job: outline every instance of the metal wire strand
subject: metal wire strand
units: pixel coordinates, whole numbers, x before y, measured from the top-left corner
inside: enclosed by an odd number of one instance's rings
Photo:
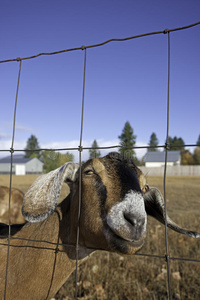
[[[65,254],[65,250],[63,250],[63,246],[64,247],[76,248],[76,245],[72,244],[62,243],[56,243],[45,240],[26,239],[26,238],[15,237],[11,236],[9,240],[17,240],[33,242],[38,243],[37,247],[35,244],[34,246],[30,245],[31,246],[25,245],[10,245],[10,247],[20,248],[24,248],[43,249],[50,251],[54,251],[55,252],[55,245],[59,248],[56,249],[58,252],[64,252]],[[196,259],[181,257],[176,257],[170,256],[170,260],[179,261],[191,262],[200,263],[200,259]],[[142,253],[135,253],[134,256],[151,257],[155,258],[164,259],[166,262],[166,255],[161,255]],[[95,251],[105,251],[104,249],[81,246],[81,248],[90,250]],[[3,242],[0,242],[0,245],[7,247],[7,243]],[[1,238],[5,239],[6,235],[0,235],[0,239]],[[41,246],[40,244],[45,244]],[[61,249],[59,249],[60,245]]]
[[[79,145],[78,147],[74,147],[58,148],[46,148],[34,149],[35,152],[44,151],[74,151],[74,150],[78,151],[80,150]],[[110,146],[101,146],[95,147],[95,148],[91,146],[89,147],[83,147],[82,145],[81,149],[82,151],[85,150],[96,149],[101,150],[118,149],[122,147],[121,145],[114,145]],[[158,148],[156,149],[162,148],[166,149],[166,143],[161,145],[155,146],[132,146],[134,147],[123,146],[124,149],[145,149]],[[178,145],[173,145],[167,144],[168,150],[171,149],[176,148],[182,148],[183,146],[182,144]],[[199,146],[197,143],[195,144],[184,144],[184,147],[195,147]],[[6,149],[2,150],[0,148],[0,152],[8,152],[12,151],[10,149]],[[15,152],[20,152],[24,151],[24,149],[14,149]],[[25,150],[28,152],[32,151],[34,150]]]
[[[185,26],[172,29],[167,29],[160,31],[151,32],[143,34],[133,36],[122,38],[113,38],[108,40],[101,43],[85,46],[84,46],[62,50],[51,52],[44,52],[27,57],[21,58],[20,59],[21,60],[26,60],[36,58],[41,56],[45,56],[60,54],[62,53],[74,51],[81,50],[98,47],[105,45],[112,42],[121,42],[130,40],[147,36],[161,34],[165,34],[169,32],[177,31],[187,29],[195,26],[200,25],[200,22],[198,22]],[[9,59],[0,61],[0,63],[4,63],[8,62],[19,61],[19,59],[20,58],[16,58],[14,59]]]
[[[9,227],[8,240],[7,257],[6,268],[5,281],[4,296],[4,300],[6,300],[7,284],[8,276],[8,272],[10,248],[11,227],[11,197],[12,179],[12,172],[13,160],[14,146],[15,130],[16,120],[17,104],[19,88],[20,79],[21,71],[21,66],[22,62],[20,59],[19,66],[18,77],[16,94],[14,111],[13,124],[13,129],[11,146],[10,150],[11,154],[10,173],[10,181],[9,200]]]
[[[77,287],[78,279],[78,269],[79,251],[79,240],[80,226],[81,206],[82,185],[82,175],[81,170],[82,156],[81,158],[82,151],[82,147],[83,127],[84,112],[85,92],[85,87],[86,67],[86,59],[87,55],[86,48],[84,48],[84,63],[83,82],[82,102],[81,122],[80,137],[79,156],[79,194],[78,213],[77,230],[76,249],[76,262],[75,281],[75,299],[77,299],[78,294],[77,296],[78,291]]]
[[[167,271],[168,287],[168,296],[170,300],[171,300],[171,291],[170,272],[170,260],[168,243],[168,239],[167,222],[167,214],[166,195],[166,182],[167,162],[168,147],[169,133],[169,114],[170,94],[170,32],[168,32],[168,79],[167,98],[167,126],[166,141],[165,156],[164,175],[164,183],[163,181],[164,187],[164,198],[165,218],[165,234],[166,254]]]

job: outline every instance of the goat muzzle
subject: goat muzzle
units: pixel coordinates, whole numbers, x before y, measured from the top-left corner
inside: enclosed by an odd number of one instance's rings
[[[143,241],[146,235],[146,228],[147,218],[145,210],[144,201],[141,193],[132,190],[127,193],[122,201],[114,205],[111,209],[107,216],[107,225],[109,226],[110,230],[114,232],[117,236],[129,242],[138,244],[138,242]]]

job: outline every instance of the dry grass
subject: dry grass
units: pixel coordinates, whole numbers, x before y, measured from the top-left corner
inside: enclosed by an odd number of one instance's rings
[[[116,254],[97,251],[90,259],[80,266],[79,272],[78,293],[79,299],[90,299],[95,300],[107,299],[120,300],[143,299],[161,300],[167,299],[167,288],[166,263],[164,258],[157,258],[141,256],[121,257]],[[200,231],[200,213],[199,209],[200,199],[200,177],[169,177],[167,180],[167,205],[168,213],[173,220],[183,227],[198,231]],[[200,299],[200,263],[187,261],[171,260],[170,266],[172,299],[179,299],[183,300],[188,299]],[[196,259],[200,260],[200,240],[190,238],[174,232],[168,229],[169,252],[171,257],[180,258]],[[164,256],[166,252],[164,226],[149,217],[148,222],[148,230],[146,244],[140,252],[140,254],[151,254]],[[56,299],[74,299],[75,281],[74,272],[67,282],[57,294]],[[13,186],[20,189],[25,192],[37,176],[35,175],[28,175],[26,176],[13,176]],[[147,179],[151,186],[156,186],[163,192],[163,179],[160,177],[151,177]],[[4,185],[9,186],[9,176],[0,175],[0,185]],[[62,196],[66,193],[63,189]]]
[[[18,188],[19,189],[23,192],[25,193],[29,187],[35,180],[39,175],[37,174],[35,175],[30,175],[22,176],[12,175],[12,187]],[[0,185],[7,186],[9,187],[10,185],[10,175],[0,175]]]
[[[78,293],[79,299],[104,300],[104,299],[121,300],[142,300],[146,299],[151,300],[163,300],[168,299],[167,273],[166,272],[167,266],[164,258],[157,258],[141,256],[121,257],[117,254],[102,252],[98,251],[92,257],[80,266],[79,272]],[[179,224],[183,227],[198,231],[200,231],[200,212],[199,208],[200,200],[200,177],[169,177],[167,180],[167,204],[168,214]],[[171,260],[170,267],[170,272],[172,299],[183,300],[187,299],[194,300],[200,299],[200,262],[181,261],[177,260]],[[200,259],[200,240],[190,238],[172,231],[168,229],[169,252],[171,257],[179,258]],[[148,218],[148,231],[146,243],[142,250],[138,253],[158,255],[164,256],[166,252],[165,241],[165,233],[164,226],[151,218]],[[74,299],[75,277],[74,272],[57,295],[55,299]],[[160,177],[151,177],[147,179],[151,186],[156,186],[163,192],[163,179]]]
[[[36,178],[41,175],[36,174],[34,175],[29,175],[21,176],[13,175],[12,178],[12,187],[20,189],[23,193],[26,193],[28,189],[31,185],[36,179]],[[3,186],[10,186],[10,175],[0,175],[0,185]],[[68,193],[69,193],[69,189],[67,185],[65,183],[62,188],[60,197],[59,201],[65,198]]]

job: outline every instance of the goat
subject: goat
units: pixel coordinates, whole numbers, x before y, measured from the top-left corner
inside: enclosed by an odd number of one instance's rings
[[[25,221],[24,217],[22,216],[21,209],[22,204],[24,195],[23,192],[18,189],[12,187],[11,192],[10,202],[11,204],[11,209],[10,220],[11,224],[17,224],[24,223]],[[9,188],[4,186],[0,186],[0,222],[7,224],[9,223],[9,196],[10,190]]]
[[[25,195],[22,210],[23,215],[28,222],[24,225],[11,226],[10,245],[7,278],[7,291],[6,295],[8,300],[15,299],[35,299],[40,300],[51,299],[76,267],[76,258],[77,220],[79,213],[79,186],[81,181],[81,211],[79,221],[79,240],[78,263],[82,262],[96,250],[104,250],[117,253],[121,255],[131,255],[140,250],[144,243],[146,235],[147,213],[165,225],[165,214],[163,197],[158,189],[148,187],[145,177],[132,161],[124,159],[117,153],[113,152],[104,157],[91,159],[79,168],[79,164],[67,163],[61,167],[47,174],[40,176],[29,189]],[[7,251],[8,226],[1,224],[0,229],[1,241],[0,249],[1,253],[0,266],[0,295],[4,293]],[[198,233],[182,229],[167,216],[166,223],[171,229],[189,236],[199,238]],[[69,183],[71,192],[57,207],[61,186],[63,182]],[[79,182],[80,174],[82,180]]]

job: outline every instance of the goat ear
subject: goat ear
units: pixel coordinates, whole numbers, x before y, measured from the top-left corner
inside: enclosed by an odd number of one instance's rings
[[[22,208],[22,214],[27,221],[32,222],[39,222],[47,218],[56,208],[60,193],[63,181],[68,182],[66,181],[74,182],[76,173],[79,167],[79,164],[71,163],[67,163],[59,168],[41,176],[37,178],[27,192],[24,197]]]
[[[162,195],[160,191],[156,188],[149,188],[149,190],[143,195],[145,203],[145,207],[147,214],[153,217],[163,224],[165,224],[165,215],[164,200]],[[173,230],[191,237],[200,238],[200,234],[196,232],[186,230],[180,227],[170,219],[167,214],[167,226]]]

